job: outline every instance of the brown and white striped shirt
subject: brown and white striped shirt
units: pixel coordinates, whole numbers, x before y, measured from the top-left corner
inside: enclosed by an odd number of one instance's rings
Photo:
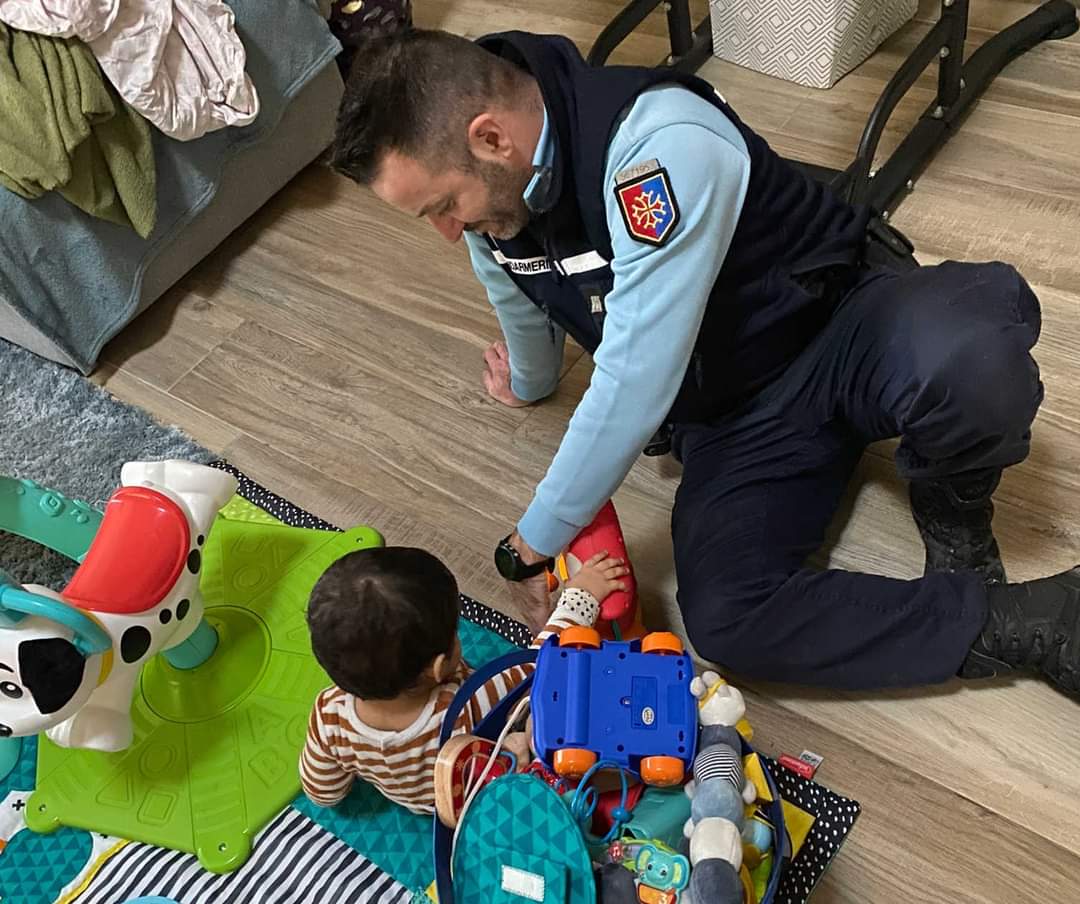
[[[463,660],[454,676],[434,689],[425,708],[411,725],[401,730],[377,730],[362,722],[356,711],[356,697],[334,686],[319,694],[310,717],[306,743],[300,758],[300,773],[304,792],[316,805],[331,806],[346,798],[356,777],[374,784],[384,796],[416,813],[434,813],[434,770],[444,716],[459,688],[473,670]],[[453,735],[469,733],[506,694],[523,681],[534,668],[531,664],[502,671],[483,685],[472,698],[454,725]],[[591,594],[577,588],[565,589],[547,625],[533,641],[533,647],[541,645],[547,637],[571,625],[592,625],[599,615],[599,604]]]

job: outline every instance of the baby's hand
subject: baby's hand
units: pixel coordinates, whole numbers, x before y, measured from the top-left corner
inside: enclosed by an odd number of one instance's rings
[[[628,590],[626,583],[618,579],[629,573],[629,568],[624,564],[624,560],[610,557],[607,550],[596,554],[582,564],[581,568],[565,586],[579,588],[591,594],[601,604],[609,594],[617,590]]]

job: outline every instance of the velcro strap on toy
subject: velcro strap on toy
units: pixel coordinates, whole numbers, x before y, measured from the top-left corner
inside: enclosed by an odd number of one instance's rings
[[[445,713],[440,734],[440,745],[444,744],[452,734],[456,721],[474,696],[486,682],[496,675],[512,667],[535,663],[537,652],[534,648],[514,651],[492,661],[477,669],[462,685]],[[451,878],[451,852],[453,836],[452,831],[443,826],[436,815],[433,819],[433,848],[436,882],[439,904],[453,904],[454,899]],[[474,726],[472,734],[494,741],[502,730],[510,713],[519,700],[529,692],[532,682],[531,674],[525,681],[511,690],[485,717],[479,725]]]

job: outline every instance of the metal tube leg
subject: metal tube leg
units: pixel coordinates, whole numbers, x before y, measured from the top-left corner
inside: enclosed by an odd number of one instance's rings
[[[661,0],[631,0],[611,21],[603,30],[594,43],[587,56],[587,61],[590,65],[599,66],[604,65],[611,54],[652,12],[660,4]]]
[[[1077,11],[1068,0],[1051,0],[991,38],[964,61],[960,52],[954,53],[951,48],[966,35],[967,0],[952,0],[952,4],[943,7],[943,14],[960,17],[942,36],[949,53],[942,58],[942,70],[939,76],[939,94],[911,131],[877,172],[873,180],[852,186],[854,198],[885,214],[892,209],[938,150],[958,128],[977,100],[1006,64],[1045,41],[1072,34],[1077,29]],[[872,124],[880,111],[876,108],[870,119]],[[935,28],[945,25],[944,19]]]
[[[947,42],[940,47],[939,55],[938,104],[945,108],[951,107],[959,97],[961,90],[963,58],[968,21],[968,0],[943,0],[941,21],[947,26]]]
[[[694,72],[709,58],[712,48],[711,20],[708,16],[694,29],[688,0],[630,0],[598,35],[587,56],[587,62],[594,66],[604,65],[617,47],[658,7],[663,5],[667,16],[670,52],[661,64],[688,73]]]
[[[678,59],[686,55],[691,50],[694,38],[689,8],[689,0],[665,0],[664,4],[666,11],[673,59]]]

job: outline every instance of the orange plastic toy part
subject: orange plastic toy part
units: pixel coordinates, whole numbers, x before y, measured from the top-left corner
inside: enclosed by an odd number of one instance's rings
[[[559,639],[559,646],[564,647],[571,647],[599,649],[601,645],[601,636],[594,628],[572,625],[562,630]]]
[[[680,639],[675,635],[669,632],[654,632],[645,636],[641,642],[641,652],[646,653],[673,654],[680,655],[684,654],[684,647]]]
[[[82,609],[117,614],[133,614],[151,609],[165,598],[175,585],[188,558],[190,546],[190,527],[186,516],[176,503],[162,494],[145,487],[124,487],[115,492],[107,505],[103,521],[83,562],[62,594],[65,599]]]
[[[674,904],[677,899],[675,891],[671,889],[661,890],[643,884],[639,884],[638,889],[638,901],[642,904]]]
[[[685,772],[683,761],[675,757],[661,755],[642,758],[640,772],[642,781],[646,784],[659,787],[668,787],[678,785],[682,782]]]
[[[553,760],[554,771],[560,776],[572,779],[581,779],[597,761],[597,755],[589,750],[573,748],[565,748],[556,751]]]

